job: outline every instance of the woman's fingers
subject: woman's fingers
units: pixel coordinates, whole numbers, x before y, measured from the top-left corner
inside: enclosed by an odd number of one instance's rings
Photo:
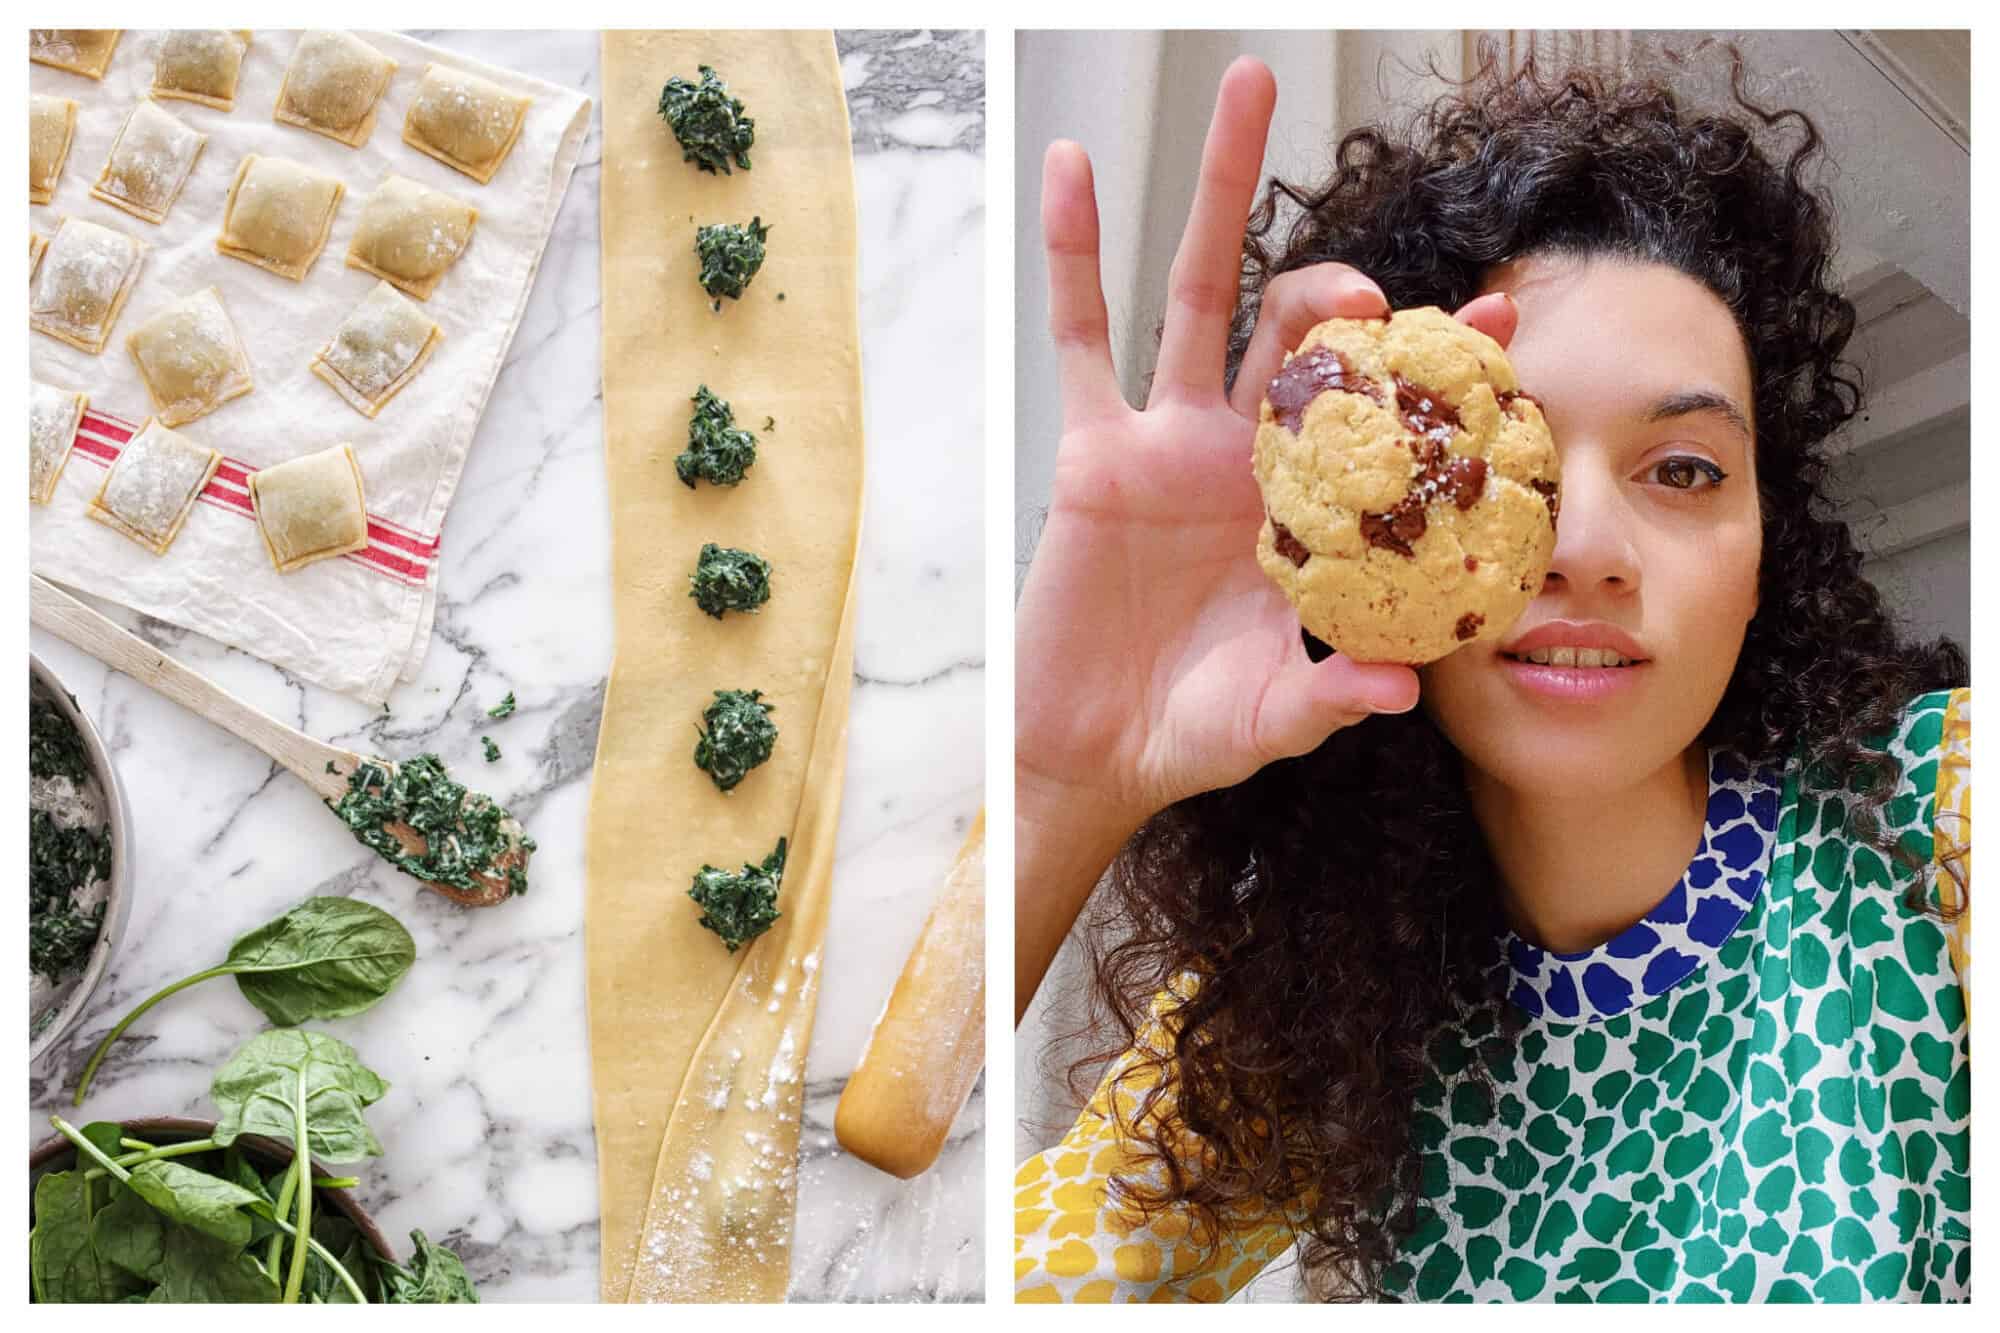
[[[1223,77],[1204,147],[1194,202],[1170,274],[1168,304],[1151,400],[1173,397],[1213,400],[1220,392],[1230,322],[1237,302],[1245,228],[1260,176],[1266,138],[1276,98],[1275,79],[1262,63],[1246,55],[1233,63]]]
[[[1512,297],[1502,291],[1483,295],[1462,306],[1454,315],[1457,319],[1485,333],[1505,348],[1510,342],[1518,326],[1518,308]]]
[[[1042,220],[1049,277],[1050,331],[1058,352],[1065,426],[1072,427],[1125,406],[1116,378],[1108,340],[1108,317],[1101,284],[1099,260],[1099,226],[1090,161],[1079,144],[1058,140],[1045,153],[1042,201]]]
[[[1416,671],[1403,665],[1359,663],[1337,654],[1315,664],[1301,650],[1270,681],[1253,720],[1252,746],[1263,762],[1305,754],[1319,745],[1334,731],[1378,712],[1406,712],[1418,703],[1419,683]]]
[[[1265,288],[1257,323],[1230,396],[1231,407],[1248,420],[1257,420],[1259,404],[1272,378],[1278,373],[1287,354],[1314,325],[1334,317],[1361,318],[1387,316],[1389,306],[1379,287],[1368,277],[1347,265],[1329,262],[1294,270],[1275,277]]]

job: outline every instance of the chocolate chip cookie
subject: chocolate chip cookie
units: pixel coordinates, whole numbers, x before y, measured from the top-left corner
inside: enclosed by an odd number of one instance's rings
[[[1424,665],[1471,642],[1502,637],[1540,588],[1554,550],[1559,474],[1556,450],[1538,401],[1523,391],[1496,341],[1433,307],[1397,311],[1387,319],[1333,319],[1312,328],[1267,389],[1255,441],[1254,468],[1267,510],[1256,553],[1261,567],[1293,603],[1307,631],[1355,660]]]

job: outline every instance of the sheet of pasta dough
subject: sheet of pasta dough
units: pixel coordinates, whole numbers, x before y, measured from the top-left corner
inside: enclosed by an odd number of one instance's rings
[[[704,928],[686,890],[702,862],[731,867],[762,860],[796,822],[821,701],[849,586],[862,508],[863,452],[852,153],[837,54],[828,32],[630,32],[603,36],[602,327],[607,480],[612,517],[615,648],[593,775],[587,854],[586,954],[605,1300],[623,1300],[666,1126],[693,1054],[741,962]],[[688,164],[656,108],[662,86],[674,73],[692,79],[701,64],[714,66],[757,121],[752,171],[713,177]],[[716,689],[762,689],[781,731],[774,755],[725,797],[691,761],[697,722]],[[741,486],[686,488],[674,472],[698,384],[731,402],[739,424],[758,433],[758,460]],[[714,312],[696,280],[695,227],[758,216],[771,227],[767,261],[743,297]],[[772,598],[759,614],[708,618],[689,598],[689,576],[704,541],[752,549],[773,562]]]
[[[796,1207],[798,1147],[805,1089],[804,1068],[812,1033],[836,846],[851,684],[853,605],[850,596],[819,718],[808,784],[800,805],[781,890],[782,917],[748,949],[720,1009],[692,1059],[662,1145],[627,1299],[634,1303],[781,1302],[787,1295]]]

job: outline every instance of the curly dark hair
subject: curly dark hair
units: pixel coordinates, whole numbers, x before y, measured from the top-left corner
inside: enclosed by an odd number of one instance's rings
[[[1460,755],[1421,709],[1339,730],[1314,751],[1158,813],[1126,845],[1089,917],[1098,1051],[1070,1070],[1077,1090],[1145,1029],[1153,997],[1182,975],[1201,982],[1171,1005],[1163,1049],[1140,1045],[1127,1072],[1150,1110],[1172,1097],[1173,1117],[1134,1116],[1142,1167],[1112,1182],[1121,1201],[1144,1212],[1178,1205],[1207,1222],[1272,1202],[1294,1210],[1311,1290],[1328,1299],[1378,1298],[1397,1234],[1413,1225],[1420,1178],[1408,1131],[1414,1094],[1433,1068],[1428,1049],[1442,1027],[1481,1034],[1488,1054],[1507,1049],[1521,1019],[1506,1000],[1496,873],[1469,805]],[[1804,112],[1764,109],[1745,95],[1741,56],[1727,47],[1735,112],[1692,111],[1665,82],[1577,68],[1550,77],[1530,63],[1505,73],[1492,58],[1404,129],[1362,128],[1341,139],[1330,180],[1311,190],[1273,180],[1251,219],[1230,366],[1242,356],[1266,283],[1284,271],[1336,259],[1374,278],[1394,307],[1466,303],[1495,264],[1526,255],[1609,256],[1669,266],[1701,283],[1731,310],[1750,357],[1763,534],[1759,608],[1704,741],[1758,766],[1802,761],[1809,783],[1866,792],[1848,803],[1852,830],[1912,867],[1917,861],[1882,832],[1881,812],[1901,773],[1868,739],[1888,733],[1914,694],[1966,683],[1966,656],[1948,640],[1916,645],[1898,635],[1845,524],[1827,515],[1823,444],[1860,406],[1859,374],[1841,358],[1855,327],[1854,307],[1834,288],[1831,206],[1807,180],[1821,140]]]

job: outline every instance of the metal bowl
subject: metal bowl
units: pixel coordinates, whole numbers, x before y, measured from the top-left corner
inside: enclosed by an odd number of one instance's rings
[[[212,1137],[216,1122],[176,1117],[150,1117],[124,1120],[121,1127],[128,1136],[147,1142],[164,1144]],[[353,1223],[369,1246],[385,1259],[398,1263],[398,1257],[372,1219],[348,1189],[321,1189],[314,1195],[315,1203],[329,1204]],[[30,1152],[30,1192],[43,1173],[68,1169],[75,1161],[75,1147],[69,1140],[58,1133],[39,1143]],[[272,1168],[288,1164],[294,1159],[291,1145],[248,1133],[237,1140],[246,1155]],[[316,1179],[328,1176],[327,1170],[315,1163],[312,1169]]]
[[[51,987],[41,977],[30,976],[30,1057],[31,1067],[62,1040],[85,1010],[106,973],[125,932],[130,910],[130,814],[124,790],[97,730],[58,678],[31,653],[30,658],[30,696],[49,700],[76,729],[83,742],[94,779],[94,802],[101,811],[110,837],[112,868],[104,887],[105,916],[94,947],[83,971]]]

